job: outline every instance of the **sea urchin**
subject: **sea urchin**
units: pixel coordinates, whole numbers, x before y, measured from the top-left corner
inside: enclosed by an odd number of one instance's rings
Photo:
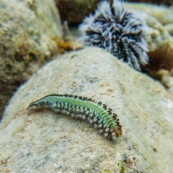
[[[94,46],[99,47],[105,49],[122,61],[126,62],[132,67],[141,72],[141,67],[145,66],[148,61],[147,48],[147,44],[145,38],[144,26],[145,24],[130,11],[123,8],[121,3],[116,0],[114,0],[113,4],[103,1],[99,6],[94,15],[90,15],[89,17],[86,17],[80,27],[82,34],[81,40],[83,41],[85,45],[90,46]]]

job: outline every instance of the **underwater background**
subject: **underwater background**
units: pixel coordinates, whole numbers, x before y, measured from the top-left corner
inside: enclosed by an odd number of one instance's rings
[[[173,172],[173,141],[172,137],[173,125],[173,0],[141,0],[137,1],[99,0],[1,0],[0,5],[0,138],[0,173],[10,172],[17,173],[23,172],[98,173],[150,172],[152,173]]]

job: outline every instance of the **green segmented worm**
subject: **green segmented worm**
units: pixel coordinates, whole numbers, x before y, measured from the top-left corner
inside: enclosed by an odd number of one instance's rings
[[[122,135],[122,127],[120,124],[116,114],[112,113],[112,109],[108,108],[107,107],[106,105],[101,103],[102,102],[97,102],[89,98],[79,96],[64,94],[66,95],[51,94],[53,95],[48,95],[36,101],[31,103],[28,107],[29,109],[32,108],[50,108],[57,112],[61,112],[72,116],[70,117],[75,117],[83,119],[87,119],[91,124],[94,124],[94,127],[99,129],[99,132],[104,135],[107,139],[113,140],[121,135]]]

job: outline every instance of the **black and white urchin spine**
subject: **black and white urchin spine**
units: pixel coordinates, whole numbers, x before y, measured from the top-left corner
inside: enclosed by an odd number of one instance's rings
[[[147,53],[148,49],[147,47],[147,43],[145,39],[144,23],[131,12],[123,8],[121,3],[115,0],[112,5],[105,1],[100,4],[94,15],[90,15],[90,16],[85,18],[80,28],[83,34],[81,38],[85,45],[90,46],[94,46],[106,49],[108,51],[119,59],[128,63],[132,67],[141,72],[141,67],[145,66],[148,62],[148,57]]]

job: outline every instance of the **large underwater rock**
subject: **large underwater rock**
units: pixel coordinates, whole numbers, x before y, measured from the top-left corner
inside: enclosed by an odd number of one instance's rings
[[[94,173],[103,172],[101,173],[130,172],[154,173],[171,172],[173,168],[171,160],[173,159],[173,141],[172,137],[173,125],[173,101],[170,95],[160,83],[145,75],[132,69],[126,64],[120,61],[104,50],[97,48],[85,48],[85,49],[64,55],[49,63],[32,76],[16,93],[11,100],[4,114],[0,127],[0,149],[1,153],[0,162],[0,172],[23,172],[27,173],[34,172],[47,172],[52,173],[57,172],[70,173],[68,172],[83,173]],[[107,104],[117,114],[123,129],[123,135],[114,142],[109,141],[99,134],[97,129],[86,123],[81,120],[77,120],[70,117],[58,114],[50,110],[31,112],[26,109],[30,103],[48,94],[52,93],[61,94],[71,94],[89,97]]]
[[[43,62],[51,57],[57,52],[57,45],[54,40],[54,38],[61,38],[62,36],[61,26],[60,19],[59,15],[53,0],[48,1],[44,0],[39,0],[35,1],[29,0],[2,0],[0,3],[0,93],[0,114],[2,113],[3,107],[6,103],[9,98],[19,85],[24,81],[43,64]],[[1,114],[0,117],[1,120]]]

